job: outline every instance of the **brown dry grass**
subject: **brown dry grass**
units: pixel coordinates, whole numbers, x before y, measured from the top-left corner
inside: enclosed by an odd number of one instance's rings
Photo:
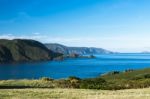
[[[119,90],[115,91],[99,90],[80,89],[37,89],[33,88],[35,89],[1,89],[0,92],[0,99],[150,99],[150,88],[139,89],[135,89]]]

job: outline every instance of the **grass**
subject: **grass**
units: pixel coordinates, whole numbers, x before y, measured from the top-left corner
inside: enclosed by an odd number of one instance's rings
[[[53,83],[49,81],[50,82],[39,80],[29,80],[26,79],[22,80],[1,80],[0,83],[0,88],[34,88],[32,87],[37,88],[53,88],[54,87]]]
[[[1,89],[0,92],[0,99],[149,99],[150,95],[150,88],[138,89],[134,89],[120,90],[116,91],[100,90],[81,89],[42,89],[44,88],[39,89],[33,88],[29,88],[31,89]]]
[[[122,72],[118,74],[114,74],[114,75],[108,73],[108,74],[102,76],[102,78],[106,79],[104,80],[110,80],[108,81],[113,80],[124,80],[122,79],[127,80],[128,79],[129,80],[133,78],[134,77],[142,76],[142,75],[146,74],[150,74],[150,68],[144,68],[146,69],[136,70],[129,72]]]
[[[107,89],[126,89],[139,88],[143,88],[150,87],[150,68],[144,68],[146,69],[136,70],[125,72],[120,72],[116,74],[110,73],[106,74],[102,76],[101,77],[101,78],[106,80],[108,84]]]

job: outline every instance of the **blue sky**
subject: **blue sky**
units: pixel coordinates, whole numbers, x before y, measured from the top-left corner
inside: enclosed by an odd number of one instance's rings
[[[15,38],[22,38],[33,39],[38,40],[44,43],[59,43],[64,44],[70,46],[78,46],[97,47],[101,47],[109,50],[123,52],[131,52],[150,51],[150,0],[0,0],[0,38],[14,39]]]

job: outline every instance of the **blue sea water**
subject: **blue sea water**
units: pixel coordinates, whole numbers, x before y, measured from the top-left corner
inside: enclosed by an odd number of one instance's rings
[[[99,76],[102,74],[112,71],[123,71],[129,69],[135,69],[150,68],[150,54],[104,54],[100,55],[94,55],[97,57],[92,59],[84,58],[70,59],[66,59],[63,61],[49,61],[43,62],[27,63],[9,64],[1,64],[0,67],[0,78],[1,80],[12,79],[38,79],[42,77],[48,77],[56,79],[62,78],[66,78],[70,76],[76,76],[82,78],[86,78]]]

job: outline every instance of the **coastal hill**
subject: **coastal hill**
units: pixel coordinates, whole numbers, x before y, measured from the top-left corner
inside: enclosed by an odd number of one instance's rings
[[[101,48],[89,47],[70,47],[55,43],[48,43],[44,45],[46,46],[46,47],[51,50],[55,52],[61,53],[64,54],[73,54],[74,53],[82,55],[85,54],[109,54],[114,53],[114,52],[106,50]]]
[[[31,61],[36,61],[47,60],[51,60],[56,57],[60,55],[60,54],[54,52],[45,47],[43,44],[37,41],[33,40],[17,39],[12,40],[0,39],[0,60],[1,64],[3,62],[14,62]]]

